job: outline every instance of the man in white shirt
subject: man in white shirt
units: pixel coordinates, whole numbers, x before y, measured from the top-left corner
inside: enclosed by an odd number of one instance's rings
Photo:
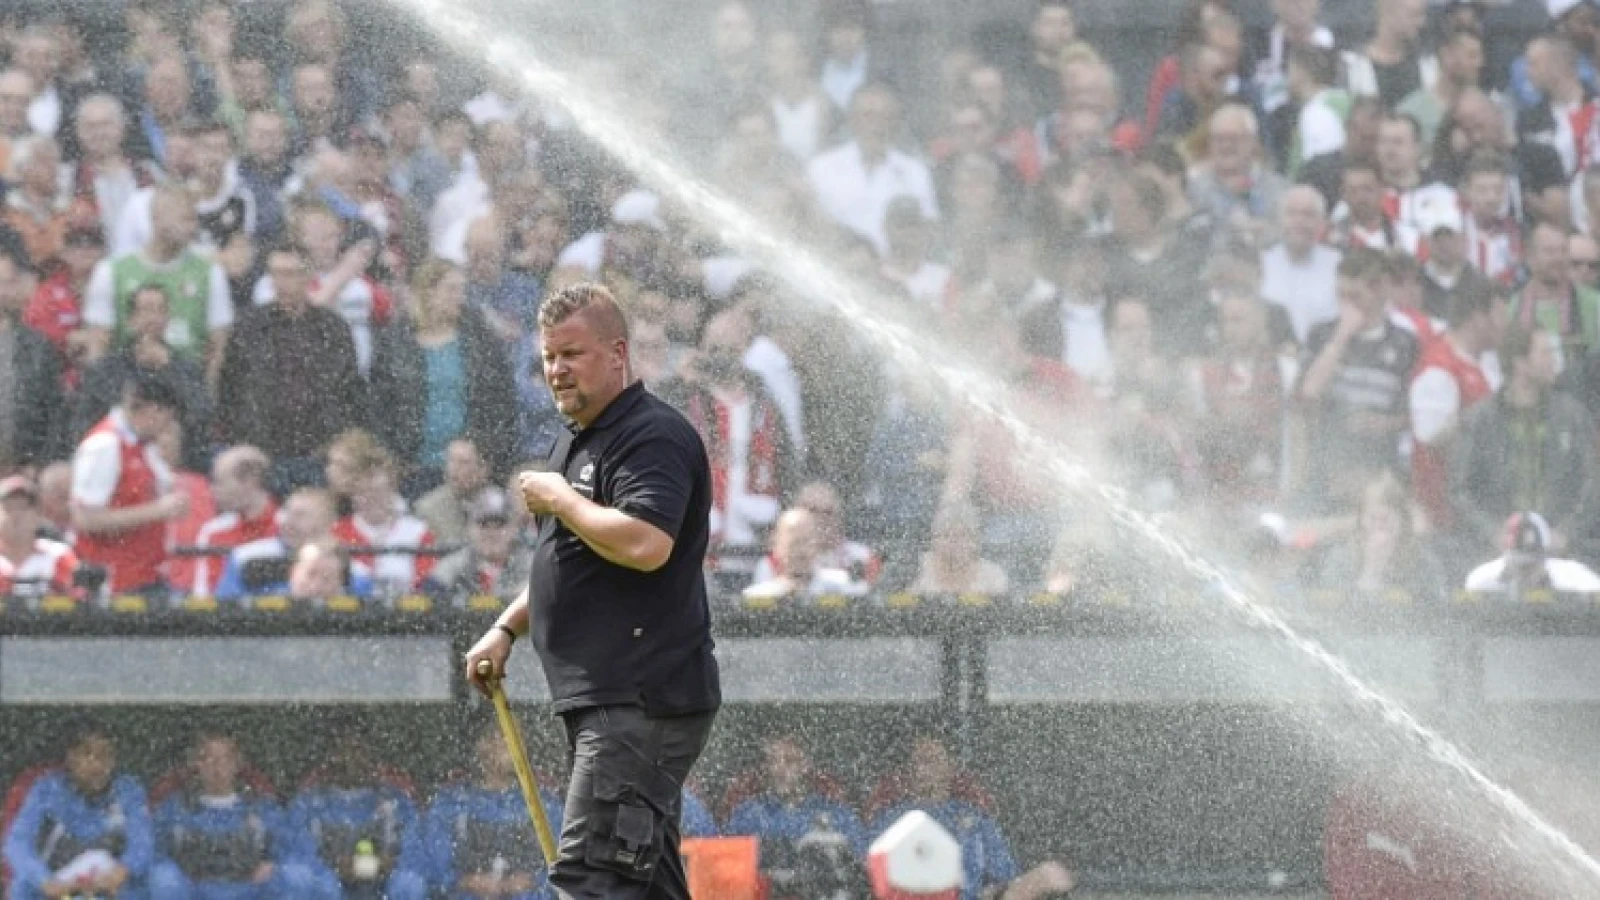
[[[1282,241],[1262,253],[1262,279],[1260,293],[1263,298],[1284,308],[1288,314],[1297,340],[1303,345],[1315,325],[1338,318],[1336,275],[1341,253],[1319,242],[1327,224],[1326,202],[1320,193],[1310,186],[1298,185],[1286,192],[1280,205]]]
[[[930,171],[922,161],[888,146],[898,127],[900,104],[894,93],[887,85],[868,84],[856,92],[851,105],[850,126],[853,140],[814,158],[807,167],[807,177],[821,209],[834,220],[871,240],[881,255],[888,249],[883,223],[891,200],[907,194],[919,202],[927,219],[937,219],[939,215]]]
[[[1480,566],[1469,574],[1465,587],[1470,592],[1508,593],[1514,600],[1531,591],[1548,591],[1562,593],[1600,593],[1600,576],[1580,561],[1548,557],[1551,538],[1550,526],[1538,512],[1520,512],[1509,518],[1506,528],[1506,554]]]

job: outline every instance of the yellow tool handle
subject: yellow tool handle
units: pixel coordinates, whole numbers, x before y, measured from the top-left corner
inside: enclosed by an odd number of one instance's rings
[[[493,665],[489,660],[481,660],[477,667],[479,675],[487,680],[500,729],[510,751],[515,772],[542,852],[548,866],[553,867],[557,856],[557,844],[538,791],[520,729],[514,717],[500,679],[492,677]]]

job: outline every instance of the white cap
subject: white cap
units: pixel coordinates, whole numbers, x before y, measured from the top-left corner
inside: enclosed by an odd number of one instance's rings
[[[642,224],[658,230],[664,230],[666,226],[660,215],[660,201],[658,195],[645,190],[639,189],[626,193],[614,203],[611,213],[612,223],[620,225]]]
[[[1425,236],[1430,236],[1442,229],[1449,230],[1458,234],[1463,233],[1465,225],[1463,215],[1453,196],[1445,194],[1440,194],[1422,198],[1419,202],[1414,218],[1416,227]]]
[[[870,845],[868,865],[874,896],[883,900],[908,900],[912,898],[958,898],[964,882],[960,844],[938,822],[921,810],[913,810],[902,817]]]

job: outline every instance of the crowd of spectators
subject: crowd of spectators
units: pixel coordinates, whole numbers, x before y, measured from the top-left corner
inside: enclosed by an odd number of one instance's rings
[[[540,379],[535,311],[545,292],[580,279],[604,281],[630,310],[635,373],[689,416],[710,449],[714,481],[712,568],[726,594],[1020,593],[1075,581],[1074,570],[1126,543],[1056,491],[1014,437],[913,371],[885,368],[858,322],[811,306],[620,168],[559,114],[493,77],[472,88],[438,52],[358,41],[338,0],[242,6],[223,0],[128,0],[110,22],[25,6],[0,13],[0,384],[0,471],[21,475],[4,515],[41,527],[41,543],[7,542],[0,567],[12,593],[376,599],[514,592],[526,532],[507,478],[544,457],[562,424]],[[1372,0],[1371,35],[1341,42],[1319,22],[1317,0],[1273,0],[1270,21],[1247,20],[1231,0],[1187,1],[1167,55],[1140,85],[1082,33],[1069,0],[1039,0],[1017,53],[971,35],[946,33],[923,81],[890,51],[866,0],[824,0],[811,31],[730,0],[705,21],[706,52],[651,79],[629,58],[591,60],[596,85],[627,83],[630,123],[697,160],[702,177],[814,247],[859,286],[873,316],[905,321],[1007,384],[1010,404],[1047,440],[1090,462],[1146,510],[1198,522],[1238,559],[1294,558],[1299,585],[1440,596],[1505,547],[1513,515],[1543,517],[1549,553],[1593,561],[1600,553],[1595,411],[1600,402],[1600,245],[1591,234],[1600,201],[1600,3],[1550,0],[1548,27],[1519,47],[1486,30],[1483,3]],[[1392,496],[1406,528],[1366,529],[1363,497]],[[1397,553],[1427,566],[1378,566]]]

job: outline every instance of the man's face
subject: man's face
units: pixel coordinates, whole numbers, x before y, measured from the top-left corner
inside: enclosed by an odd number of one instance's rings
[[[319,209],[302,216],[300,222],[300,242],[312,266],[319,272],[325,272],[333,268],[338,259],[344,235],[344,226],[337,218]]]
[[[207,794],[215,796],[230,794],[235,790],[242,763],[237,746],[230,740],[217,738],[207,740],[196,749],[194,757],[194,769],[202,790]]]
[[[1188,74],[1185,87],[1190,96],[1203,107],[1211,106],[1227,96],[1227,85],[1230,75],[1227,60],[1220,50],[1207,46],[1200,51],[1195,62],[1194,70]]]
[[[415,101],[408,100],[392,105],[385,116],[386,127],[396,147],[403,148],[414,148],[419,146],[423,141],[425,121],[421,108]]]
[[[896,125],[899,105],[893,96],[882,90],[872,89],[857,94],[851,108],[850,119],[852,135],[862,144],[874,148],[882,148],[889,143]]]
[[[568,417],[579,418],[599,398],[620,389],[625,374],[627,355],[626,342],[619,338],[605,340],[589,320],[589,316],[581,312],[541,331],[541,348],[544,376],[560,412]]]
[[[1075,20],[1070,9],[1063,4],[1053,3],[1041,6],[1036,13],[1030,32],[1035,49],[1041,54],[1048,56],[1055,54],[1076,38]]]
[[[1387,13],[1387,18],[1396,35],[1408,41],[1416,40],[1426,22],[1426,0],[1380,0],[1380,14]]]
[[[24,133],[28,130],[27,112],[33,98],[32,79],[20,70],[12,70],[0,75],[0,131],[7,135],[15,135]]]
[[[42,34],[35,34],[22,38],[16,45],[14,63],[33,77],[36,84],[48,84],[59,74],[61,55],[59,45],[53,36]]]
[[[282,539],[288,546],[296,548],[309,542],[323,538],[331,530],[333,523],[330,511],[314,497],[307,495],[292,495],[287,501],[283,509],[281,528]]]
[[[1438,229],[1430,236],[1428,245],[1431,256],[1444,269],[1454,269],[1463,262],[1465,255],[1465,238],[1459,233],[1450,229]]]
[[[1282,209],[1282,229],[1284,241],[1291,249],[1302,252],[1312,247],[1320,238],[1326,226],[1326,219],[1319,198],[1309,192],[1296,190],[1284,199]]]
[[[99,794],[108,788],[115,765],[115,752],[111,743],[105,736],[93,735],[82,740],[75,746],[69,749],[66,756],[66,769],[70,779],[79,790],[91,794]]]
[[[790,31],[779,31],[769,38],[767,46],[766,66],[773,80],[780,82],[807,80],[811,77],[810,66],[810,59],[803,42],[797,33]]]
[[[958,108],[951,116],[951,133],[960,152],[980,152],[992,147],[995,137],[995,131],[984,111],[976,105],[968,105]]]
[[[145,90],[147,103],[159,118],[170,120],[180,118],[188,109],[191,97],[191,86],[187,70],[181,57],[164,57],[152,65],[146,76]]]
[[[286,124],[282,116],[274,112],[255,112],[248,117],[245,130],[245,151],[249,159],[258,166],[267,168],[274,167],[281,163],[287,151],[287,135]]]
[[[1587,55],[1595,52],[1597,35],[1600,35],[1600,11],[1583,1],[1567,12],[1560,21],[1559,30],[1569,38],[1580,52]]]
[[[1472,174],[1466,185],[1467,200],[1471,214],[1477,222],[1486,224],[1500,217],[1506,199],[1507,187],[1505,175],[1499,173],[1484,172]]]
[[[1225,115],[1215,118],[1207,143],[1208,158],[1214,167],[1224,171],[1237,171],[1248,167],[1253,163],[1256,147],[1256,139],[1247,122],[1240,116]]]
[[[143,441],[156,442],[168,437],[175,429],[177,422],[175,411],[163,406],[146,403],[138,403],[128,408],[127,414],[131,430]]]
[[[469,530],[469,538],[476,553],[483,558],[501,562],[509,557],[515,534],[508,517],[478,519],[471,524]]]
[[[1130,361],[1141,360],[1149,356],[1153,351],[1152,324],[1148,307],[1141,301],[1124,301],[1117,304],[1114,311],[1110,338],[1111,348],[1118,358]]]
[[[1456,85],[1477,85],[1485,62],[1482,41],[1474,37],[1458,36],[1452,40],[1442,49],[1440,57],[1441,65],[1447,77]]]
[[[132,299],[127,329],[137,338],[163,340],[170,320],[169,304],[165,295],[160,290],[146,289],[136,293]]]
[[[1390,178],[1406,177],[1415,174],[1419,161],[1418,146],[1415,135],[1409,123],[1398,120],[1385,120],[1380,127],[1378,139],[1377,158],[1380,166]]]
[[[852,22],[840,22],[829,27],[825,36],[829,55],[836,60],[847,61],[856,58],[866,46],[866,30],[863,24]]]
[[[1375,173],[1362,169],[1354,169],[1345,171],[1342,196],[1353,218],[1359,221],[1369,221],[1382,216],[1382,187]]]
[[[395,479],[391,473],[380,468],[358,480],[351,498],[354,511],[363,518],[369,521],[386,521],[394,508],[395,494]]]
[[[196,145],[196,176],[206,183],[220,183],[233,156],[233,143],[231,133],[224,128],[200,135]]]
[[[298,304],[306,299],[310,278],[305,261],[298,254],[283,252],[274,252],[269,258],[266,266],[267,274],[271,277],[277,300],[281,303]]]
[[[1240,295],[1231,295],[1224,298],[1218,309],[1220,338],[1226,347],[1234,351],[1250,351],[1260,346],[1265,336],[1264,322],[1265,316],[1259,302]]]
[[[152,228],[156,237],[168,247],[179,248],[187,247],[194,239],[198,226],[197,214],[193,206],[181,193],[163,192],[156,196],[152,206]]]
[[[263,105],[268,101],[272,91],[272,82],[271,73],[265,61],[257,58],[243,57],[235,60],[232,67],[236,93],[239,103],[247,108],[251,108]]]
[[[34,500],[25,494],[18,493],[0,502],[0,534],[18,542],[30,540],[37,534],[38,526],[37,506]]]
[[[1567,238],[1555,229],[1544,227],[1535,229],[1528,252],[1528,261],[1530,272],[1534,279],[1552,287],[1568,284],[1570,276]]]
[[[492,171],[509,173],[520,169],[525,161],[525,148],[522,137],[514,125],[503,122],[497,122],[486,125],[481,148],[478,154],[481,162]]]
[[[457,495],[465,497],[481,489],[487,482],[487,469],[481,456],[472,444],[464,441],[455,441],[447,449],[445,461],[445,473],[446,481]]]
[[[110,103],[97,100],[80,105],[76,128],[80,143],[86,155],[92,159],[105,159],[120,155],[124,129],[121,117],[117,109]]]
[[[336,104],[336,99],[333,82],[327,70],[321,66],[302,66],[295,70],[292,80],[292,96],[294,108],[301,115],[319,119],[332,115]]]
[[[1339,276],[1336,283],[1336,291],[1339,304],[1344,307],[1350,307],[1360,313],[1363,318],[1365,328],[1372,328],[1381,321],[1384,301],[1376,283],[1363,279]]]

